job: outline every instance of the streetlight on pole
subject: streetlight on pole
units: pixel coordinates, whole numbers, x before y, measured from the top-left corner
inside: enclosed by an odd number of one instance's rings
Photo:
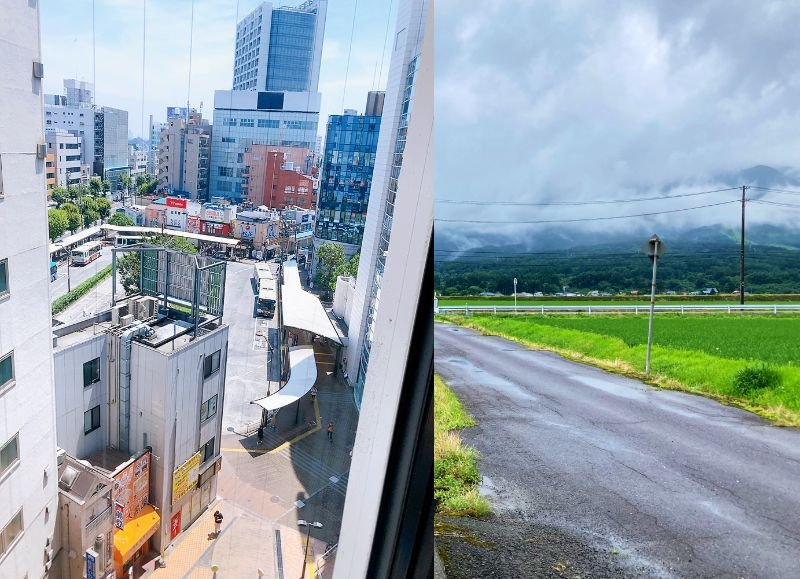
[[[517,312],[517,279],[516,276],[513,280],[514,290],[514,307],[515,315]]]
[[[656,283],[657,263],[658,258],[665,252],[666,246],[657,235],[653,235],[644,245],[642,249],[653,262],[653,267],[651,287],[650,308],[648,330],[648,337],[646,357],[646,375],[650,376],[651,362],[651,351],[653,330],[654,310],[654,303]]]
[[[318,528],[322,528],[323,524],[319,522],[312,522],[310,523],[302,519],[298,521],[298,525],[307,527],[307,533],[305,549],[302,572],[300,579],[304,579],[306,570],[306,565],[308,549],[309,545],[310,533],[310,529],[312,526]]]

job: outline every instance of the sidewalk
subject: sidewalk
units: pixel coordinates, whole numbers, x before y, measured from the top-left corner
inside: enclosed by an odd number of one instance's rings
[[[335,355],[331,349],[316,343],[314,347],[318,363],[317,400],[313,405],[309,395],[301,399],[299,407],[292,405],[279,411],[275,419],[275,429],[267,428],[261,446],[256,434],[244,437],[229,432],[222,437],[223,461],[217,491],[220,498],[189,530],[180,536],[171,552],[164,555],[168,567],[154,570],[149,576],[157,579],[178,578],[211,578],[210,565],[219,565],[217,579],[256,577],[260,568],[266,578],[279,578],[278,567],[282,560],[284,579],[297,578],[301,574],[307,528],[298,526],[297,521],[322,522],[323,528],[311,528],[306,578],[316,577],[316,564],[324,554],[327,544],[337,544],[358,415],[355,410],[350,388],[333,374]],[[220,509],[225,517],[219,538],[208,537],[213,528],[212,512]],[[332,576],[334,553],[322,566],[325,579]],[[330,420],[335,424],[334,439],[329,441],[325,428]],[[278,552],[276,531],[279,532],[281,548]]]

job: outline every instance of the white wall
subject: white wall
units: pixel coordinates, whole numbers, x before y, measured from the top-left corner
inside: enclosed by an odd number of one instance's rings
[[[162,509],[162,531],[155,547],[165,547],[169,542],[169,523],[172,512],[171,499],[172,474],[174,469],[198,451],[212,436],[216,438],[215,453],[219,455],[224,381],[227,353],[228,327],[224,326],[208,335],[200,338],[173,353],[156,351],[135,342],[132,351],[131,412],[130,442],[132,451],[143,449],[144,432],[157,460],[152,462],[151,494],[155,505]],[[221,349],[220,371],[203,381],[203,357],[209,355]],[[214,394],[218,395],[216,415],[200,425],[200,411],[202,403]]]
[[[19,435],[20,461],[0,477],[0,528],[4,527],[22,506],[24,531],[12,548],[0,558],[0,577],[20,578],[26,575],[38,579],[44,575],[44,549],[54,533],[57,505],[55,420],[52,371],[45,177],[45,161],[36,157],[36,145],[44,143],[43,114],[43,94],[41,80],[33,78],[32,63],[40,59],[39,20],[38,1],[0,0],[0,101],[6,114],[0,115],[0,155],[2,194],[0,201],[0,259],[8,259],[10,295],[0,298],[0,355],[14,351],[16,382],[0,390],[0,444],[4,444],[15,434]]]
[[[55,377],[57,444],[73,456],[82,459],[107,447],[110,417],[108,403],[108,337],[101,333],[75,345],[56,349],[53,356]],[[100,357],[100,381],[84,388],[83,380],[83,363]],[[84,413],[97,405],[101,406],[100,427],[88,434],[84,434]]]
[[[257,110],[258,91],[237,91],[215,90],[214,109]],[[321,92],[288,92],[280,91],[284,94],[283,111],[308,112],[319,112],[321,101]]]
[[[377,521],[407,360],[414,317],[407,314],[416,310],[433,226],[433,52],[432,13],[427,9],[427,27],[415,92],[415,101],[408,130],[402,171],[399,180],[393,230],[382,288],[381,307],[370,357],[348,484],[334,578],[366,577]],[[425,9],[425,0],[411,0],[400,5],[400,11]]]

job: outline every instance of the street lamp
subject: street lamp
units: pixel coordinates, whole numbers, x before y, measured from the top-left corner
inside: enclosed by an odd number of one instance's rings
[[[310,534],[310,529],[312,526],[317,528],[321,528],[323,527],[322,523],[318,522],[312,522],[310,523],[302,519],[297,521],[298,525],[307,527],[307,533],[304,557],[301,578],[299,579],[304,579],[305,575],[306,567],[307,556],[309,544]]]
[[[517,279],[516,276],[513,280],[514,290],[514,307],[515,315],[517,312]]]

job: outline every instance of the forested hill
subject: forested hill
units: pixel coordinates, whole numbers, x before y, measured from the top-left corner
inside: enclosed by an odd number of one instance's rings
[[[513,277],[518,279],[517,292],[560,293],[566,285],[569,292],[585,292],[594,290],[612,293],[635,290],[644,293],[649,291],[652,268],[650,260],[641,252],[640,244],[626,240],[594,246],[544,250],[508,244],[495,244],[461,250],[450,245],[437,243],[435,263],[435,290],[442,295],[474,295],[484,292],[499,292],[507,295],[513,293]],[[733,232],[716,228],[704,228],[685,233],[679,240],[667,240],[668,250],[658,263],[658,291],[690,292],[706,288],[716,288],[721,292],[731,292],[739,288],[739,245],[737,236]],[[752,236],[759,241],[748,242],[746,248],[746,290],[755,293],[800,293],[800,232],[763,227]]]

